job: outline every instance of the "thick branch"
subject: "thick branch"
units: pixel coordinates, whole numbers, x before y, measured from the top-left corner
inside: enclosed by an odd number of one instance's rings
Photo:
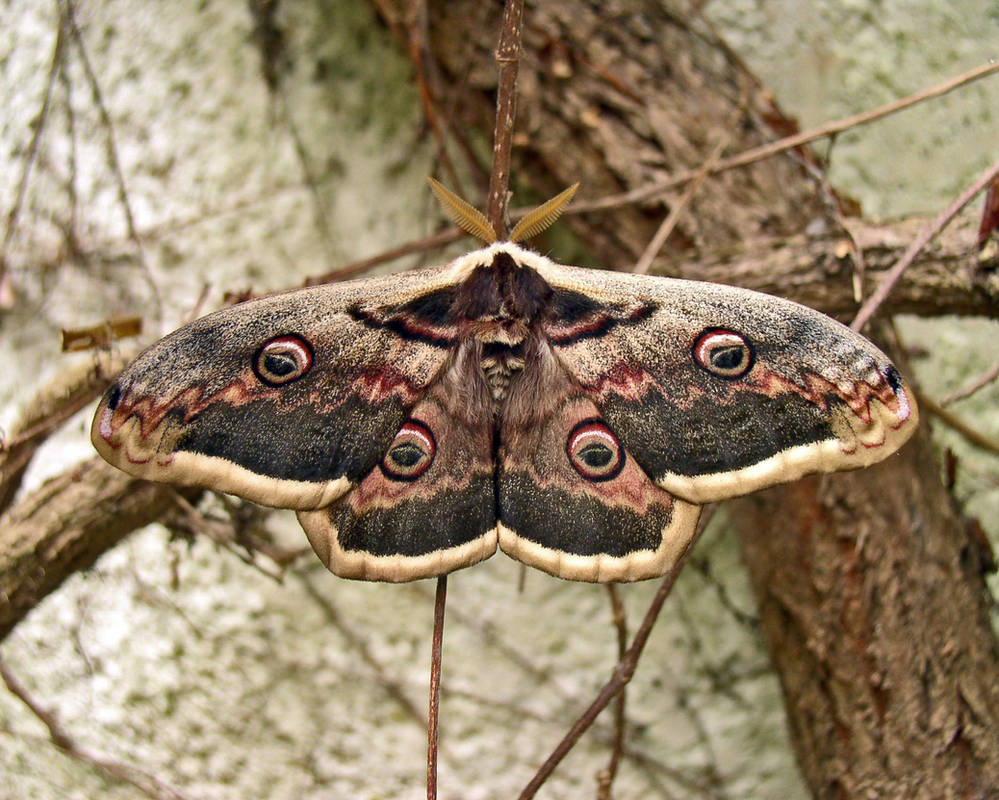
[[[719,59],[716,51],[653,3],[634,0],[617,9],[614,26],[605,24],[602,3],[579,0],[546,3],[525,17],[524,44],[535,49],[522,66],[519,148],[514,149],[513,179],[544,197],[580,180],[583,201],[647,186],[669,176],[695,172],[712,154],[711,126],[731,137],[726,155],[750,151],[776,136],[760,120],[780,117],[780,111],[762,100],[756,79]],[[710,177],[695,195],[650,272],[740,285],[785,296],[837,316],[852,316],[858,307],[846,233],[828,222],[821,190],[798,165],[801,153],[784,154]],[[906,273],[883,307],[886,312],[999,315],[999,263],[977,261],[975,212],[968,212],[936,238]],[[629,271],[683,191],[682,185],[648,202],[564,217],[604,266]],[[864,298],[920,231],[924,218],[878,225],[849,219],[865,257]],[[489,37],[470,28],[468,9],[459,1],[434,10],[429,22],[444,69],[456,82],[467,74],[467,40],[486,49]],[[493,75],[473,68],[470,81],[484,90],[463,105],[464,124],[488,131],[492,117]],[[648,44],[645,20],[655,20],[657,48]]]
[[[837,317],[850,317],[860,307],[854,294],[854,265],[844,232],[831,231],[816,235],[800,234],[780,239],[772,237],[747,241],[744,248],[729,257],[719,257],[669,264],[660,263],[655,271],[681,277],[732,284],[783,296]],[[999,317],[999,261],[980,261],[975,243],[977,210],[966,211],[919,255],[881,307],[883,312],[937,316],[958,314]],[[864,299],[870,295],[927,221],[923,216],[877,224],[850,219],[850,226],[862,250],[866,269],[862,285]]]
[[[996,639],[990,634],[989,603],[982,576],[989,558],[963,521],[938,476],[936,455],[925,431],[890,461],[860,472],[805,480],[735,502],[729,509],[744,541],[743,549],[759,599],[763,633],[785,688],[792,743],[815,798],[892,797],[993,797],[999,790],[999,743],[994,732],[999,713]]]

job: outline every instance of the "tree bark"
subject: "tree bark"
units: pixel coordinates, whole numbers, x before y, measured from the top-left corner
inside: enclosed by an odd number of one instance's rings
[[[930,439],[923,430],[895,459],[858,473],[807,479],[731,503],[729,509],[743,539],[743,550],[760,603],[763,633],[784,687],[791,738],[803,773],[816,798],[993,798],[999,788],[999,741],[995,734],[999,709],[998,654],[989,619],[990,602],[982,577],[991,560],[962,520],[948,491],[941,484]]]
[[[856,473],[811,478],[730,503],[761,609],[764,635],[783,686],[794,745],[805,778],[815,797],[981,798],[999,793],[999,649],[988,617],[989,599],[983,575],[991,560],[971,533],[939,475],[936,456],[925,430],[886,463]],[[758,84],[716,44],[705,40],[655,2],[548,1],[527,14],[518,124],[524,135],[513,175],[543,196],[578,179],[594,195],[628,191],[704,161],[717,142],[729,137],[732,152],[758,144],[768,134],[761,121],[775,116]],[[739,252],[746,241],[776,243],[760,264],[780,262],[770,257],[785,245],[799,254],[809,246],[798,232],[823,215],[821,189],[787,156],[705,182],[660,261],[674,273],[746,285],[746,273],[725,268],[741,260],[715,257],[705,270],[705,253]],[[633,263],[665,212],[658,202],[644,208],[620,207],[569,221],[576,233],[607,265]],[[495,26],[472,11],[476,3],[434,4],[431,19],[432,41],[443,71],[456,84],[492,45]],[[856,310],[849,293],[850,269],[845,265],[826,281],[812,282],[806,293],[784,268],[768,275],[775,293],[793,295],[834,314]],[[462,123],[487,132],[492,99],[489,71],[473,66],[469,80],[481,92],[464,98]],[[974,313],[996,314],[995,274],[969,261],[964,275],[991,287]],[[910,308],[931,315],[941,306],[911,285],[896,296],[924,296]],[[973,238],[966,238],[965,252],[973,253]]]

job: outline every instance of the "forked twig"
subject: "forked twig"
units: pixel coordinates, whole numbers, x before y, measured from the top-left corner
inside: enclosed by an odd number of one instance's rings
[[[307,574],[296,571],[296,575],[307,593],[318,606],[329,621],[358,652],[362,660],[372,671],[377,682],[400,707],[408,718],[412,719],[422,730],[425,723],[425,716],[406,693],[401,683],[389,677],[383,665],[369,647],[365,638],[350,628],[331,599],[319,591]]]
[[[964,73],[937,85],[889,103],[881,107],[827,123],[803,132],[786,137],[719,161],[710,169],[710,174],[715,174],[763,160],[777,154],[876,120],[914,105],[950,92],[964,85],[999,71],[999,61],[993,61]],[[593,201],[575,203],[568,213],[576,214],[619,207],[644,201],[696,178],[700,169],[689,169],[658,182],[616,195],[612,195]]]
[[[999,455],[999,441],[982,433],[962,420],[961,418],[932,399],[921,393],[917,393],[918,402],[921,408],[939,419],[974,445]]]
[[[143,794],[156,800],[185,800],[184,796],[151,774],[134,766],[122,764],[96,755],[81,747],[66,731],[53,713],[45,709],[36,701],[1,659],[0,662],[0,677],[10,692],[16,697],[45,725],[49,734],[48,741],[67,756],[92,766],[110,778],[131,785]],[[5,729],[0,729],[4,733],[19,737],[24,735]]]
[[[408,242],[365,259],[354,262],[318,276],[306,278],[302,286],[312,286],[352,278],[365,272],[375,266],[415,253],[419,253],[438,248],[457,240],[466,234],[455,226],[451,226],[435,234],[418,240]]]
[[[14,202],[8,214],[3,239],[0,245],[0,308],[6,304],[5,295],[13,302],[12,292],[4,291],[4,286],[9,279],[7,275],[7,257],[23,204],[29,180],[36,158],[41,137],[46,127],[46,123],[51,106],[52,93],[57,76],[61,73],[66,39],[66,22],[64,14],[60,13],[55,43],[41,107],[37,115],[31,122],[32,134],[24,159],[22,173],[16,190]]]
[[[527,785],[519,796],[519,800],[530,800],[601,712],[630,681],[649,636],[665,601],[669,595],[683,567],[686,563],[697,542],[713,516],[716,506],[709,506],[704,511],[692,538],[683,554],[671,570],[665,575],[659,588],[645,615],[632,643],[595,699],[573,725]]]
[[[968,398],[989,384],[995,381],[999,376],[999,361],[996,362],[988,371],[970,384],[940,399],[939,403],[941,407],[945,407],[955,402]]]
[[[682,213],[686,209],[695,193],[717,164],[722,151],[729,141],[729,137],[725,136],[716,146],[709,157],[700,168],[694,179],[689,182],[680,198],[674,205],[632,269],[635,274],[647,274],[653,260],[658,254],[675,227]]]
[[[83,34],[76,21],[74,4],[75,0],[61,0],[60,7],[71,37],[77,48],[83,70],[91,89],[92,96],[106,134],[107,157],[109,166],[114,176],[129,235],[136,249],[138,261],[150,290],[157,320],[162,321],[162,300],[150,267],[145,255],[145,249],[134,217],[116,141],[115,128],[105,103],[96,73],[92,66],[83,38]]]

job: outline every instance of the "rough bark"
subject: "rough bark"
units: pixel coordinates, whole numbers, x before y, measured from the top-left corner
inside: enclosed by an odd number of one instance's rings
[[[922,434],[888,462],[868,471],[810,479],[733,503],[732,509],[763,615],[765,636],[785,691],[789,720],[803,774],[816,797],[987,797],[999,792],[999,651],[989,620],[983,565],[989,563],[941,481],[929,437]],[[759,121],[774,110],[759,104],[755,83],[718,49],[652,2],[599,3],[548,1],[527,16],[520,122],[527,136],[515,174],[543,194],[577,179],[596,193],[633,190],[667,171],[697,166],[721,137],[730,135],[732,150],[760,143]],[[677,273],[745,284],[719,261],[705,271],[702,254],[738,249],[744,241],[792,241],[789,235],[822,215],[820,189],[786,157],[708,183],[688,213],[666,258]],[[663,211],[625,207],[573,221],[575,231],[607,264],[627,264],[644,247]],[[443,70],[457,81],[469,62],[467,41],[473,41],[478,63],[491,44],[492,27],[459,1],[434,10],[431,33]],[[471,82],[483,91],[463,107],[465,123],[487,130],[490,104],[488,73],[473,69]],[[808,302],[831,311],[845,311],[843,288],[828,290],[825,282],[812,286]],[[785,272],[773,276],[775,292],[794,295],[800,289]],[[995,293],[979,307],[979,313],[996,313]],[[932,313],[933,297],[924,295],[922,313]]]
[[[760,602],[763,634],[783,683],[792,741],[804,776],[816,797],[978,798],[993,797],[999,787],[999,741],[995,734],[999,708],[996,641],[990,634],[989,599],[981,578],[990,558],[966,528],[947,490],[941,485],[931,443],[923,431],[898,458],[854,475],[807,479],[732,503],[731,513],[744,540],[744,552]]]
[[[687,259],[670,267],[676,276],[731,284],[780,295],[840,318],[851,318],[859,308],[853,283],[856,271],[846,232],[834,229],[818,233],[801,233],[794,236],[747,241],[737,254],[722,255],[708,254],[693,263]],[[881,308],[884,313],[907,313],[930,317],[955,314],[993,316],[999,314],[999,258],[994,254],[989,261],[980,258],[974,244],[979,220],[977,209],[968,209],[917,258]],[[855,219],[848,220],[849,229],[863,257],[865,268],[861,282],[861,297],[869,297],[889,269],[899,260],[910,243],[931,220],[914,217],[885,223],[870,223]]]
[[[784,135],[789,124],[754,77],[725,56],[726,49],[693,33],[686,23],[649,2],[567,2],[546,3],[526,16],[524,55],[513,178],[517,186],[545,199],[578,180],[583,200],[631,191],[702,166],[718,142],[727,142],[726,153],[742,152]],[[856,312],[855,267],[850,251],[850,235],[862,254],[865,270],[859,286],[866,297],[928,219],[914,218],[885,224],[847,218],[848,233],[826,213],[832,203],[849,209],[851,201],[830,193],[799,167],[810,156],[795,152],[712,177],[700,187],[650,271],[654,273],[723,282],[782,295],[837,316]],[[995,258],[979,260],[974,238],[975,215],[969,211],[932,243],[904,276],[883,308],[890,313],[999,315],[999,266]],[[488,42],[495,37],[495,20],[454,3],[435,8],[431,19],[434,48],[451,87],[471,84],[482,91],[446,97],[460,114],[457,132],[470,125],[485,133],[491,126],[495,80]],[[564,218],[602,265],[623,270],[633,265],[684,186],[680,186],[638,206],[626,205]]]

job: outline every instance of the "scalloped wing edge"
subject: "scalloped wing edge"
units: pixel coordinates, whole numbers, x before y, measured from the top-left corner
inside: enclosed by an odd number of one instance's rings
[[[860,431],[848,414],[841,415],[843,431],[838,438],[805,444],[786,449],[764,460],[740,469],[695,476],[665,473],[654,478],[654,482],[667,491],[690,502],[703,504],[737,497],[780,484],[788,483],[811,474],[849,471],[870,466],[892,456],[918,429],[919,416],[909,385],[904,382],[901,388],[908,400],[908,416],[893,426],[885,419],[898,418],[876,401],[872,401],[872,413],[878,423]]]
[[[661,531],[662,541],[657,550],[636,550],[623,556],[613,556],[609,554],[579,555],[547,547],[522,537],[501,522],[498,526],[500,549],[509,556],[522,563],[566,580],[593,582],[634,582],[663,576],[673,568],[683,555],[693,538],[702,507],[674,497],[670,523]]]
[[[498,528],[491,529],[482,536],[451,548],[441,549],[417,556],[393,555],[377,555],[363,551],[347,551],[340,545],[338,532],[325,510],[298,512],[298,520],[317,555],[329,571],[342,578],[396,583],[439,576],[484,561],[496,552],[498,540]]]

